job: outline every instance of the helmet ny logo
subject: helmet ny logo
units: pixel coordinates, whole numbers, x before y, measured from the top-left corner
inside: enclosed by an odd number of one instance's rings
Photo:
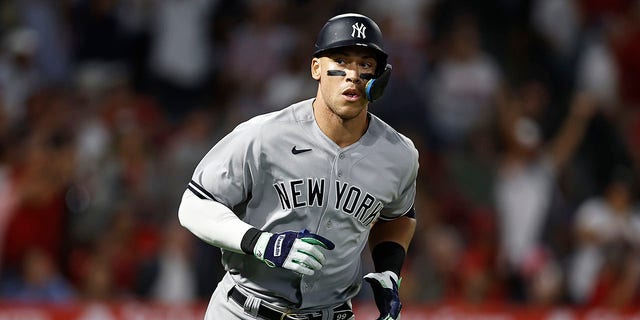
[[[357,22],[352,25],[352,32],[351,36],[353,37],[365,39],[366,37],[365,33],[366,27],[363,23],[359,23]]]

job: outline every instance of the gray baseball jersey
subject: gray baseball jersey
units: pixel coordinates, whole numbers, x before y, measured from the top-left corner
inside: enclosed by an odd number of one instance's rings
[[[214,146],[196,168],[189,188],[201,198],[215,200],[231,208],[238,217],[259,229],[270,232],[297,231],[305,228],[330,240],[336,245],[334,250],[325,252],[327,263],[312,276],[301,276],[291,271],[279,268],[271,268],[252,256],[223,250],[223,263],[236,282],[265,299],[285,299],[300,309],[333,305],[344,302],[357,294],[360,288],[362,276],[360,254],[365,247],[372,224],[379,219],[388,220],[402,216],[412,209],[415,193],[415,184],[418,168],[418,153],[411,141],[370,113],[370,125],[359,141],[343,149],[322,133],[315,120],[312,106],[313,98],[274,112],[259,116],[241,124]]]

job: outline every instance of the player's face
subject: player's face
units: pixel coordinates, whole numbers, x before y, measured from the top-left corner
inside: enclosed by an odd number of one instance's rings
[[[376,66],[376,60],[372,50],[365,48],[352,47],[333,51],[321,57],[312,59],[312,75],[314,79],[319,80],[319,87],[317,101],[324,104],[327,107],[335,114],[344,120],[352,119],[364,114],[368,103],[365,93],[365,87],[367,80],[375,74]]]

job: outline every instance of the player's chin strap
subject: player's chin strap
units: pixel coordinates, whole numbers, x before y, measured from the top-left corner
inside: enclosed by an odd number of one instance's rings
[[[387,85],[388,84],[392,68],[391,64],[387,64],[383,72],[376,78],[369,78],[366,84],[365,89],[365,93],[368,100],[372,102],[378,99],[382,96]]]

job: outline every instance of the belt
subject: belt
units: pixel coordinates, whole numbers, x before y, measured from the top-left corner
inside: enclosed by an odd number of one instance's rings
[[[258,308],[257,316],[267,320],[322,320],[322,312],[296,314],[278,311],[261,302]],[[338,306],[333,309],[334,314],[332,320],[350,319],[353,315],[351,308],[347,303],[343,303],[342,305]],[[248,298],[248,297],[234,287],[229,291],[229,297],[242,307]]]

